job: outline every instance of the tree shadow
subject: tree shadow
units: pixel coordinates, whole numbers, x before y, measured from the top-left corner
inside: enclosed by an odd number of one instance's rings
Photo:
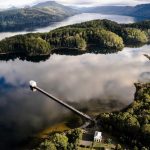
[[[44,62],[45,61],[49,59],[50,57],[50,55],[46,55],[36,56],[29,56],[22,54],[3,54],[5,55],[0,55],[0,60],[3,61],[7,61],[5,62],[12,60],[13,61],[17,59],[17,58],[23,61],[26,61],[24,60],[28,61],[38,63],[42,61]]]

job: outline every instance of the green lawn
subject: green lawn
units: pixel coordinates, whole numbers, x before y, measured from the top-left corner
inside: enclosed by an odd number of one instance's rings
[[[115,145],[113,144],[108,144],[95,142],[92,149],[90,148],[88,148],[78,147],[78,150],[97,150],[99,148],[107,148],[112,149],[110,148],[115,148]]]

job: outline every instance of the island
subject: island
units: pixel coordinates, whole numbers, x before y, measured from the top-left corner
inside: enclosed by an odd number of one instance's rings
[[[48,55],[54,53],[63,53],[64,48],[68,53],[78,52],[82,54],[85,53],[112,53],[120,51],[126,46],[130,47],[134,46],[134,47],[142,45],[150,42],[150,21],[146,21],[129,24],[119,24],[115,22],[109,20],[103,19],[105,20],[95,20],[81,23],[67,26],[56,29],[47,33],[31,33],[24,35],[18,35],[13,37],[7,38],[1,41],[0,42],[0,55],[9,54],[21,54],[29,56],[43,56]]]

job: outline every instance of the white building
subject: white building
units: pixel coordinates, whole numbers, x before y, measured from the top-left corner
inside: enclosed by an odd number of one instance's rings
[[[94,141],[97,142],[101,142],[102,140],[102,132],[95,131],[94,137]]]

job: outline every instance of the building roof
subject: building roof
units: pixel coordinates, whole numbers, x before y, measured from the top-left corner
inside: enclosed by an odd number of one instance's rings
[[[95,130],[94,138],[102,138],[102,132],[96,131]]]

